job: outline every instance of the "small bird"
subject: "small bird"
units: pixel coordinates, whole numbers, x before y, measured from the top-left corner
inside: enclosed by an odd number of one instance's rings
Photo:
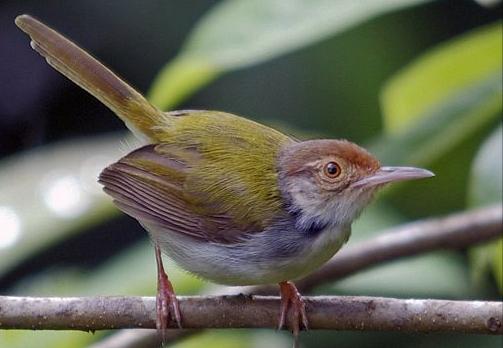
[[[52,29],[30,16],[21,14],[15,21],[18,27],[31,37],[31,46],[44,57],[50,65],[97,98],[120,117],[134,134],[148,141],[147,145],[133,151],[103,170],[98,179],[120,210],[133,217],[148,231],[154,244],[158,271],[157,329],[165,331],[171,319],[182,328],[182,318],[174,290],[163,268],[161,252],[165,253],[181,267],[193,274],[216,283],[236,286],[279,283],[281,302],[279,314],[279,328],[283,327],[290,309],[292,315],[290,325],[296,339],[301,328],[308,329],[308,320],[303,299],[291,281],[312,272],[331,258],[350,237],[352,223],[371,200],[378,188],[388,183],[434,176],[431,172],[421,168],[383,166],[366,150],[346,140],[315,140],[299,141],[271,128],[232,114],[218,111],[190,110],[163,112],[151,104],[138,92],[79,47]]]

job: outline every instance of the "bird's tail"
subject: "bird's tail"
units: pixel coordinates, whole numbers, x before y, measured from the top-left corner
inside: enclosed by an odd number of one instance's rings
[[[36,19],[28,15],[20,15],[14,20],[17,26],[31,37],[31,47],[42,55],[51,66],[98,99],[115,113],[136,136],[156,140],[155,132],[168,116],[150,103],[137,91],[92,56],[65,37]]]

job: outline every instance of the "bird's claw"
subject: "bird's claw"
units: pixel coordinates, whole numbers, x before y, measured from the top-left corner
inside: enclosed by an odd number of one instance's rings
[[[180,312],[179,303],[173,290],[173,288],[166,276],[160,276],[159,281],[159,287],[156,299],[156,303],[157,315],[156,325],[157,329],[163,332],[167,329],[170,320],[174,320],[179,328],[182,328],[181,323],[181,316]]]
[[[290,328],[294,336],[294,347],[298,347],[298,336],[301,328],[308,329],[308,321],[305,307],[305,303],[302,297],[293,283],[289,282],[281,282],[280,284],[281,303],[278,330],[281,330],[285,325],[286,320],[289,308],[291,308],[293,316],[290,322]]]

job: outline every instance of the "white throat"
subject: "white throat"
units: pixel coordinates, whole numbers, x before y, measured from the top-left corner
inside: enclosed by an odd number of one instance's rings
[[[364,207],[366,207],[374,195],[374,190],[348,189],[344,194],[335,192],[331,195],[326,195],[322,198],[314,184],[306,180],[299,178],[295,178],[288,183],[286,189],[290,199],[291,212],[295,212],[298,216],[299,229],[300,228],[315,224],[329,226],[349,227],[354,220],[359,216]]]

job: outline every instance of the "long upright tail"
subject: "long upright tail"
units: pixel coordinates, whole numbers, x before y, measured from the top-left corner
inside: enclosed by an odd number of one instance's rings
[[[14,20],[17,26],[31,37],[31,47],[42,55],[51,66],[98,99],[114,112],[126,125],[136,135],[142,138],[146,137],[151,140],[156,140],[155,127],[160,125],[167,115],[147,101],[142,95],[93,57],[75,44],[57,32],[29,15],[20,15]]]

